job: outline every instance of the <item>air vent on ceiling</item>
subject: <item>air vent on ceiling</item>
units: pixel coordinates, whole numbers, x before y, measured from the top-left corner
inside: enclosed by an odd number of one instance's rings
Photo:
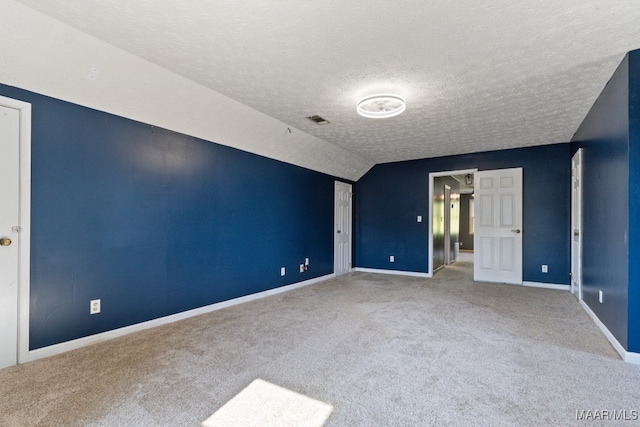
[[[318,115],[315,115],[311,116],[306,117],[319,125],[322,125],[330,123],[329,121],[325,119]]]

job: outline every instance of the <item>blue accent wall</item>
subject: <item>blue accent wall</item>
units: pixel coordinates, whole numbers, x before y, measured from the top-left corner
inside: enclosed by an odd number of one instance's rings
[[[217,144],[0,84],[0,95],[32,103],[32,205],[30,349],[36,349],[333,273],[333,217],[334,177]],[[524,167],[523,280],[569,285],[570,257],[570,156],[580,147],[584,148],[583,175],[583,280],[585,301],[627,350],[640,353],[640,196],[640,50],[626,56],[569,144],[557,144],[376,165],[354,185],[354,266],[426,273],[428,266],[428,176],[432,172],[477,168],[481,170]],[[89,299],[102,299],[102,314],[89,316]],[[309,270],[300,274],[298,268],[307,256],[312,261]],[[597,290],[604,290],[604,303],[597,302]],[[550,266],[547,274],[540,272],[542,263]],[[283,265],[288,274],[279,276]]]
[[[628,251],[629,255],[628,268],[628,345],[627,349],[632,352],[640,353],[640,51],[636,50],[629,53],[628,57],[629,79],[629,191],[628,199],[629,211]]]
[[[32,214],[30,322],[30,349],[35,349],[333,273],[333,231],[334,177],[324,174],[8,86],[0,85],[0,95],[32,103]],[[101,315],[89,315],[89,300],[100,298],[102,305]],[[310,268],[301,274],[298,266],[309,256]],[[280,277],[281,266],[286,267],[286,276]]]
[[[625,58],[607,84],[582,123],[571,142],[573,151],[583,147],[582,184],[583,220],[582,229],[583,243],[582,276],[583,298],[586,303],[623,346],[627,348],[628,315],[628,269],[629,177],[629,88],[628,57]],[[598,301],[598,291],[603,290],[603,304]]]
[[[523,167],[523,280],[557,284],[569,284],[570,260],[570,143],[433,158],[376,165],[358,181],[358,190],[356,224],[356,266],[366,268],[387,269],[417,272],[428,272],[428,220],[417,224],[416,215],[428,216],[428,191],[429,173],[477,168],[484,170]],[[549,265],[549,273],[541,273],[541,264]],[[389,263],[389,254],[395,254],[395,263]]]

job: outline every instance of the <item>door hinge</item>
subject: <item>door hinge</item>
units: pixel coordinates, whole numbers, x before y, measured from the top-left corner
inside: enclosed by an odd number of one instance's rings
[[[24,229],[20,226],[13,226],[12,228],[12,232],[17,233],[21,232]]]

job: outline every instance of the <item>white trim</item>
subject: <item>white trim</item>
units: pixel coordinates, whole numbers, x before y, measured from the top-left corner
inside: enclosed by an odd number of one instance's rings
[[[444,255],[444,266],[451,265],[451,206],[451,186],[445,183],[444,188],[444,213],[443,217],[444,225],[444,248],[445,246]],[[431,226],[432,224],[431,220],[430,222]]]
[[[335,274],[331,274],[300,282],[229,300],[171,315],[125,327],[69,341],[30,351],[29,351],[27,359],[21,362],[32,361],[62,353],[136,332],[182,320],[222,309],[243,303],[267,297],[317,283],[334,278]]]
[[[31,104],[26,102],[0,96],[0,105],[18,110],[20,115],[19,180],[20,184],[19,193],[19,225],[22,229],[19,236],[18,307],[18,352],[17,359],[18,363],[23,363],[26,359],[29,347],[29,318],[30,296],[30,224],[31,202]]]
[[[636,364],[640,365],[640,353],[630,352],[626,352],[626,354],[624,358],[624,361],[628,363]]]
[[[428,277],[433,277],[433,203],[434,181],[435,177],[455,175],[466,174],[474,174],[478,171],[477,167],[473,169],[469,169],[438,172],[433,172],[429,173],[428,204],[428,251],[429,249],[428,258]]]
[[[570,285],[566,285],[556,284],[537,282],[523,281],[522,284],[523,286],[532,287],[551,289],[566,291],[570,291]]]
[[[580,304],[589,315],[597,326],[598,326],[617,352],[619,353],[622,359],[626,362],[634,364],[640,364],[640,353],[628,352],[624,348],[615,337],[602,322],[586,303],[582,300],[579,300]]]
[[[430,278],[433,276],[428,273],[416,272],[395,270],[391,270],[377,269],[356,267],[353,271],[360,272],[379,274],[385,274],[405,276],[420,277]]]

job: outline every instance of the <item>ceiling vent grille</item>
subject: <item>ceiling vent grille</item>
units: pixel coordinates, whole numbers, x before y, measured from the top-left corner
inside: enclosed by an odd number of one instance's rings
[[[318,115],[314,115],[312,116],[308,116],[307,118],[312,121],[318,124],[318,125],[322,125],[330,123],[329,121],[325,119]]]

